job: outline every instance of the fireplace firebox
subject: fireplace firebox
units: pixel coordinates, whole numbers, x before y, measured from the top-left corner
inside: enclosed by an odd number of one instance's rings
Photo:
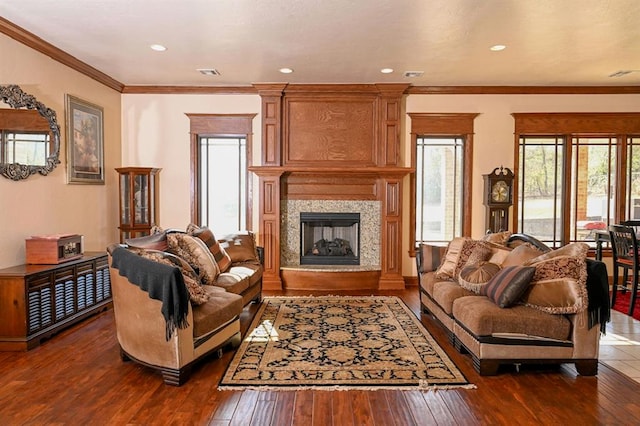
[[[360,241],[360,213],[332,213],[300,212],[300,241],[301,245],[300,260],[300,265],[360,265],[359,251]]]

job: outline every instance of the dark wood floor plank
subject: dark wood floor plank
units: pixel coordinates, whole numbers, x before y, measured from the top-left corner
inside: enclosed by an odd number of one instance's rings
[[[386,394],[382,391],[376,391],[372,392],[368,392],[369,398],[369,404],[371,408],[373,420],[376,425],[402,425],[402,423],[396,423],[396,420],[392,414]]]
[[[236,410],[237,409],[241,394],[240,392],[226,391],[222,391],[217,393],[217,406],[214,414],[211,420],[220,421],[231,421]]]
[[[308,390],[297,391],[294,406],[292,426],[307,426],[311,424],[313,420],[313,392]]]
[[[241,394],[237,407],[232,418],[231,425],[236,426],[244,426],[249,425],[254,414],[254,410],[258,399],[259,393],[258,391],[250,390],[244,390]]]
[[[405,391],[403,395],[407,403],[407,405],[412,415],[413,419],[415,419],[417,425],[433,425],[438,424],[438,422],[432,413],[423,396],[421,391]]]
[[[250,425],[253,426],[261,426],[268,425],[272,424],[272,420],[274,412],[275,406],[275,400],[269,399],[258,399],[256,403]]]
[[[357,425],[371,425],[375,424],[372,416],[372,412],[367,391],[361,391],[359,390],[352,393],[353,397],[352,403],[354,422]]]
[[[322,426],[334,424],[333,411],[333,404],[331,391],[313,391],[313,416],[312,426]],[[334,420],[339,422],[339,418]]]
[[[352,402],[354,398],[353,391],[337,391],[332,393],[332,397],[333,417],[339,421],[338,425],[345,426],[353,426],[354,422]]]
[[[503,424],[507,425],[554,424],[638,424],[640,417],[640,384],[601,363],[597,377],[580,377],[571,365],[554,368],[522,368],[519,373],[512,367],[503,368],[497,377],[478,377],[469,355],[458,353],[449,343],[443,329],[428,316],[421,315],[417,288],[379,294],[400,296],[426,327],[476,389],[455,389],[432,391],[299,391],[295,392],[219,391],[217,385],[233,355],[230,350],[220,359],[211,357],[195,367],[189,380],[181,387],[166,386],[157,372],[134,363],[121,361],[115,333],[113,310],[108,310],[65,330],[28,352],[0,352],[0,424],[14,425],[33,424],[61,425],[92,424],[196,425],[269,424],[280,426],[321,424],[328,420],[330,414],[332,424],[341,426],[379,424]],[[241,315],[241,328],[245,331],[259,306],[251,304]],[[304,292],[271,292],[275,295],[309,295]],[[348,292],[348,294],[370,294],[370,292]]]
[[[296,395],[296,392],[277,392],[277,395],[271,424],[275,426],[290,426],[293,421],[294,407]]]
[[[417,424],[410,410],[410,408],[405,398],[405,392],[401,392],[386,390],[381,390],[380,392],[384,394],[388,402],[390,413],[397,425],[405,425],[409,426]]]
[[[452,413],[449,410],[447,405],[443,399],[439,391],[430,391],[421,393],[424,399],[426,404],[439,425],[441,423],[448,424],[457,424],[456,420]]]

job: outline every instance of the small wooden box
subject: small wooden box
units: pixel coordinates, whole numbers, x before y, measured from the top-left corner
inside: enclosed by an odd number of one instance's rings
[[[82,241],[82,236],[75,234],[57,234],[53,235],[34,236],[26,240],[26,262],[30,264],[56,264],[80,258],[83,254]]]

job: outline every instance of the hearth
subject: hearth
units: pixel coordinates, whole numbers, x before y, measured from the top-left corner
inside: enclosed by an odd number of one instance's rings
[[[338,213],[300,212],[300,265],[360,265],[360,213]]]

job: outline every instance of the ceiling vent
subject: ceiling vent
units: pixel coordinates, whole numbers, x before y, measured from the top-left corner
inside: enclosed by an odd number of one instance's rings
[[[404,77],[409,78],[423,77],[424,71],[405,71],[404,73]]]
[[[210,68],[212,69],[197,69],[201,74],[209,76],[218,76],[222,74],[216,69]]]
[[[613,73],[608,76],[609,77],[621,77],[635,72],[639,72],[640,70],[620,70],[618,71]]]

